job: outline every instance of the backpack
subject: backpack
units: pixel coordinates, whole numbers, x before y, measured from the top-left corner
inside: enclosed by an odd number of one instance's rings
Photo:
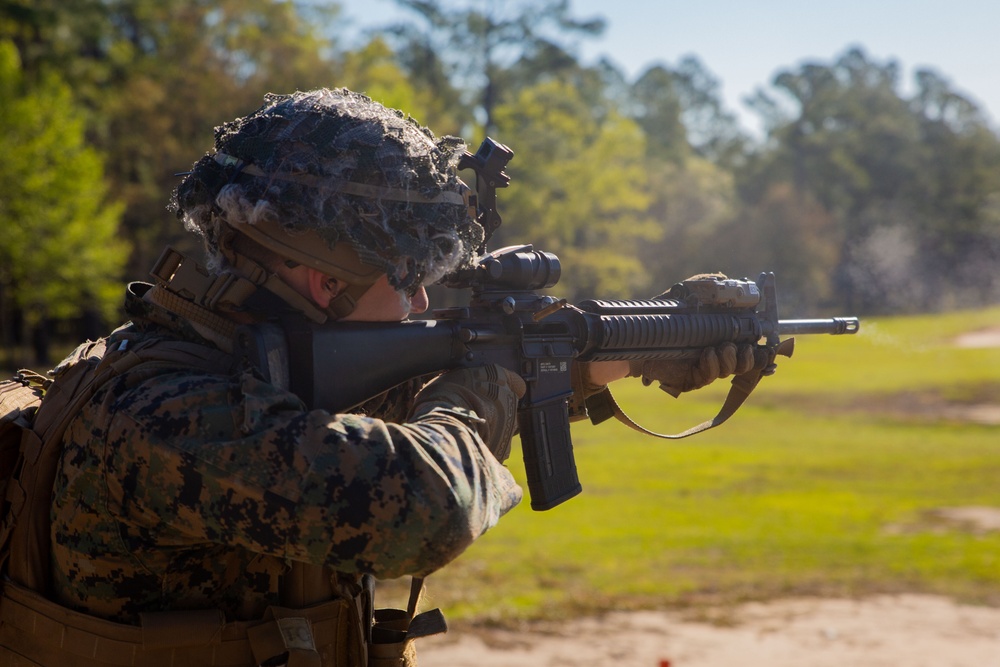
[[[8,485],[15,476],[19,463],[20,448],[24,431],[32,429],[34,416],[40,404],[45,391],[51,380],[30,370],[20,370],[14,377],[0,382],[0,545],[5,545],[13,526],[14,520],[11,502],[8,498]],[[9,552],[6,548],[0,548],[0,557],[5,558]],[[0,560],[0,569],[5,564]]]
[[[28,535],[44,544],[44,555],[48,553],[47,514],[62,436],[76,412],[111,375],[96,377],[91,371],[104,353],[104,341],[88,342],[80,346],[47,377],[30,370],[21,370],[13,378],[0,382],[0,571],[26,583],[33,589],[43,591],[47,588],[48,572],[36,558],[30,565],[13,563],[11,559],[13,537],[16,531],[26,539]],[[44,418],[39,417],[44,398],[45,402]],[[27,530],[32,523],[37,524],[34,530]],[[39,529],[45,529],[44,540],[41,533]]]

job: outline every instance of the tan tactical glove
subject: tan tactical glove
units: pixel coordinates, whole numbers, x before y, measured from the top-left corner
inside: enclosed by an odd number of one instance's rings
[[[658,380],[660,388],[675,397],[682,393],[704,387],[718,379],[725,378],[731,375],[741,375],[755,368],[764,368],[773,362],[773,355],[767,349],[748,344],[737,345],[730,342],[714,347],[704,348],[698,358],[686,360],[658,360],[630,361],[629,377],[642,377],[644,384],[648,385]],[[726,275],[719,273],[693,275],[688,281],[711,277],[724,280]],[[672,288],[655,299],[672,298],[674,288]]]
[[[511,440],[515,431],[518,400],[525,394],[526,386],[522,378],[498,365],[489,365],[480,367],[454,370],[440,376],[423,388],[416,397],[413,410],[414,414],[424,413],[437,406],[467,408],[482,420],[476,426],[477,432],[493,454],[502,463],[510,456]]]
[[[767,366],[768,353],[763,349],[759,355],[755,346],[748,344],[736,345],[730,341],[716,347],[704,347],[699,358],[680,360],[635,360],[630,362],[629,377],[642,377],[644,384],[648,385],[655,381],[659,382],[660,388],[675,397],[682,393],[704,387],[718,379],[746,373],[756,367],[760,356],[761,367]]]

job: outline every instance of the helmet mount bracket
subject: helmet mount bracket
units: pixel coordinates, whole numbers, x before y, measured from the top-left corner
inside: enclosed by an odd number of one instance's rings
[[[497,211],[496,189],[509,186],[510,177],[503,171],[508,162],[513,158],[513,151],[506,146],[487,137],[474,154],[466,152],[462,155],[457,165],[459,170],[470,169],[476,173],[477,219],[484,231],[484,241],[478,250],[479,254],[485,254],[488,241],[501,223],[501,218]]]

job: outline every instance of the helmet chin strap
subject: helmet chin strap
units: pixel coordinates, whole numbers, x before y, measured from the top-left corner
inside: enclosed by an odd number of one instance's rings
[[[311,268],[336,279],[347,286],[334,297],[326,308],[321,308],[302,295],[275,273],[265,270],[266,280],[257,284],[272,291],[293,307],[303,312],[309,319],[321,323],[329,319],[339,320],[351,314],[362,296],[383,274],[382,269],[364,263],[348,242],[336,243],[332,246],[314,230],[288,231],[278,221],[263,220],[253,223],[228,223],[232,234],[240,233],[291,262]],[[239,273],[247,276],[260,274],[261,265],[235,252],[232,246],[233,235],[227,234],[221,239],[220,250]]]
[[[325,239],[313,230],[290,233],[277,222],[262,221],[254,224],[230,224],[231,233],[221,239],[220,250],[236,271],[251,280],[260,287],[264,287],[317,323],[345,318],[354,310],[358,301],[382,275],[382,270],[363,263],[348,243],[337,243],[331,248]],[[234,233],[240,233],[291,262],[314,269],[343,283],[346,287],[333,297],[326,308],[322,308],[301,294],[278,274],[267,270],[258,263],[235,251],[232,241]]]
[[[229,250],[224,251],[235,272],[253,282],[257,287],[266,289],[296,310],[304,314],[308,319],[321,324],[329,319],[328,313],[301,294],[291,285],[276,273],[269,271],[256,262],[242,255],[233,253]]]
[[[351,314],[356,307],[358,300],[371,288],[373,284],[366,285],[350,284],[344,283],[346,287],[333,297],[325,310],[332,320],[339,320]]]

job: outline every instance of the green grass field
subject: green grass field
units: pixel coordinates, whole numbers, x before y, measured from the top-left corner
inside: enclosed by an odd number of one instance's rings
[[[942,521],[934,513],[939,507],[1000,506],[1000,426],[969,422],[954,410],[973,403],[1000,406],[1000,348],[957,348],[953,339],[964,332],[1000,326],[1000,310],[864,321],[858,336],[799,336],[793,359],[781,359],[776,376],[765,379],[740,412],[719,428],[678,442],[645,437],[613,421],[597,426],[574,423],[573,436],[583,494],[547,512],[532,512],[526,500],[452,565],[428,579],[429,604],[441,606],[453,620],[495,621],[564,615],[611,608],[699,606],[795,594],[850,595],[903,591],[942,593],[966,601],[1000,604],[1000,534]],[[678,399],[628,380],[615,393],[627,413],[654,430],[677,432],[712,416],[727,391],[728,381]],[[519,449],[509,464],[523,481]]]

